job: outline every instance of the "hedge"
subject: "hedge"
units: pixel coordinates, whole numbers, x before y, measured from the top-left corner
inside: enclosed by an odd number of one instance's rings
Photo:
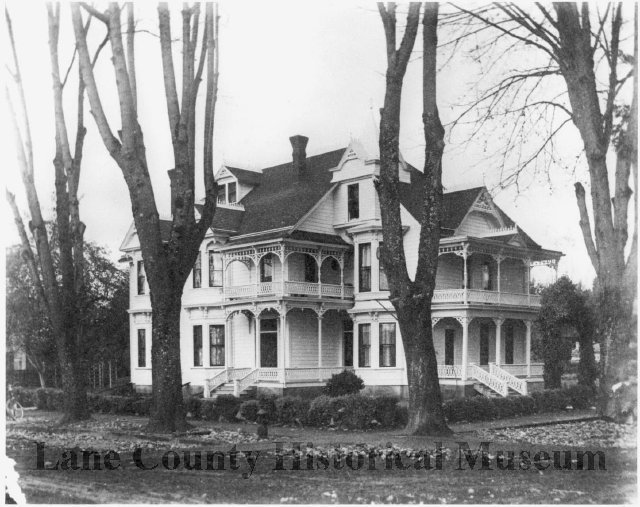
[[[320,427],[329,425],[333,419],[334,424],[353,429],[364,429],[376,427],[392,428],[404,426],[409,418],[406,404],[399,403],[398,398],[390,396],[375,397],[358,394],[350,394],[336,397],[322,395],[312,400],[307,400],[299,397],[264,395],[256,399],[243,402],[231,395],[221,395],[214,399],[191,397],[185,401],[185,408],[191,417],[213,421],[235,421],[239,412],[245,420],[256,421],[258,410],[263,409],[271,423],[288,424],[301,424]],[[449,423],[489,420],[563,410],[570,406],[574,409],[584,409],[593,405],[595,392],[579,385],[570,388],[535,392],[528,396],[521,396],[488,398],[479,396],[449,400],[444,403],[445,417]],[[148,416],[151,405],[151,396],[113,396],[89,393],[88,398],[89,408],[93,412]],[[62,390],[49,388],[32,389],[16,387],[13,391],[15,397],[24,406],[35,406],[42,410],[63,410]]]

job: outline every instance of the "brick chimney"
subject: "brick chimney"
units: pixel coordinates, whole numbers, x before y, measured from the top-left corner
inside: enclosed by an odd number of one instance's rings
[[[303,177],[306,173],[306,146],[309,140],[307,137],[300,135],[296,135],[289,138],[293,149],[292,153],[293,165],[297,171],[298,177]]]

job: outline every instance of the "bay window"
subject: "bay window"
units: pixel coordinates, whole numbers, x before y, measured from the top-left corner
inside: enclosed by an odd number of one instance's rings
[[[210,366],[225,366],[225,329],[224,325],[209,325],[210,357]]]
[[[203,354],[202,331],[202,325],[193,326],[193,364],[195,367],[199,367],[203,366]]]
[[[380,339],[379,350],[380,355],[379,360],[380,367],[396,367],[396,327],[395,323],[381,323],[379,326],[380,333],[379,334]]]
[[[364,243],[359,245],[359,292],[366,292],[371,291],[371,247],[370,243]]]
[[[367,323],[368,324],[360,324],[358,327],[358,366],[362,368],[363,367],[371,367],[370,360],[371,336],[370,329],[371,331],[371,325]]]

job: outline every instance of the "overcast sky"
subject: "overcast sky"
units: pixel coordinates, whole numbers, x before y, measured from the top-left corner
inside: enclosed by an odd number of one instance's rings
[[[376,124],[384,90],[385,53],[383,31],[375,4],[343,2],[242,2],[224,2],[220,10],[220,88],[216,114],[214,144],[216,170],[223,163],[255,169],[290,160],[289,136],[300,133],[309,137],[309,155],[348,145],[351,136],[376,138]],[[580,234],[572,183],[577,179],[586,180],[582,168],[575,174],[555,170],[551,181],[531,177],[526,189],[491,190],[496,202],[526,231],[544,247],[565,252],[559,271],[590,286],[593,275]],[[9,2],[23,73],[33,136],[37,183],[41,201],[50,214],[53,191],[54,134],[45,6],[37,2]],[[173,165],[162,78],[155,6],[135,4],[139,30],[136,46],[140,117],[155,194],[161,215],[169,214],[169,183],[166,171]],[[86,238],[108,247],[117,259],[119,246],[132,220],[128,192],[119,168],[111,160],[98,136],[92,117],[86,115],[87,134],[80,189],[82,219],[87,224]],[[456,188],[496,183],[499,167],[485,160],[486,145],[457,134],[446,147],[443,164],[445,187]],[[482,71],[461,49],[438,74],[440,112],[444,122],[450,121],[459,105]],[[418,168],[422,166],[420,61],[411,63],[404,92],[401,149],[407,160]],[[110,53],[107,45],[96,71],[113,130],[119,129]],[[4,166],[8,186],[17,192],[23,210],[25,201],[19,182],[10,133],[6,133]],[[62,6],[61,66],[66,68],[73,51],[69,8]],[[5,203],[3,219],[5,241],[12,243],[18,238]],[[65,91],[73,113],[76,68],[71,73],[69,89]],[[563,138],[570,156],[579,144],[574,131]],[[93,48],[104,35],[104,28],[96,21],[92,27]],[[72,112],[67,114],[71,132],[75,129]],[[174,38],[180,34],[177,18],[173,25]],[[498,135],[491,142],[497,146],[504,140]]]

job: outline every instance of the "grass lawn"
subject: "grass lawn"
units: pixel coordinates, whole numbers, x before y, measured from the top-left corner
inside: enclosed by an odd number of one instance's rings
[[[144,419],[124,416],[96,415],[91,422],[60,428],[51,425],[57,414],[36,411],[23,421],[7,423],[7,454],[16,461],[22,487],[29,503],[436,503],[632,503],[636,496],[636,451],[625,430],[599,421],[537,427],[529,434],[527,429],[469,431],[442,442],[442,469],[425,470],[423,449],[431,452],[430,466],[436,467],[434,438],[407,437],[400,431],[349,432],[271,427],[269,441],[254,441],[255,426],[198,423],[199,433],[175,438],[143,434]],[[36,441],[45,441],[43,465],[49,468],[62,459],[62,452],[76,448],[97,450],[102,456],[108,450],[118,451],[120,468],[106,471],[101,459],[102,470],[37,470]],[[466,441],[473,452],[478,448],[480,439],[491,442],[487,456],[490,469],[481,469],[481,456],[472,470],[464,457],[460,458],[458,442]],[[606,469],[577,470],[576,454],[578,450],[603,451]],[[558,450],[571,452],[567,463],[571,470],[559,470],[541,454],[536,462],[534,455],[543,450],[551,455]],[[300,470],[295,470],[291,450],[294,442],[313,442],[308,471],[306,453],[301,456]],[[497,451],[515,451],[514,470],[497,469]],[[224,469],[207,470],[206,451],[225,453]],[[184,452],[192,465],[198,450],[202,452],[201,470],[185,469]],[[142,470],[135,464],[134,451],[140,449],[139,463],[145,466],[159,465],[154,470]],[[278,465],[275,441],[283,442],[285,456]],[[231,470],[230,452],[234,444],[241,453],[234,455],[237,470]],[[525,470],[525,460],[519,460],[521,450],[529,452],[530,465]],[[181,459],[175,470],[169,470],[174,464],[175,452]],[[626,443],[611,437],[617,432],[627,439]],[[358,471],[358,453],[362,454],[362,466]],[[212,468],[222,468],[217,460],[212,460]],[[399,471],[398,464],[409,468]],[[91,460],[88,468],[96,468]]]

